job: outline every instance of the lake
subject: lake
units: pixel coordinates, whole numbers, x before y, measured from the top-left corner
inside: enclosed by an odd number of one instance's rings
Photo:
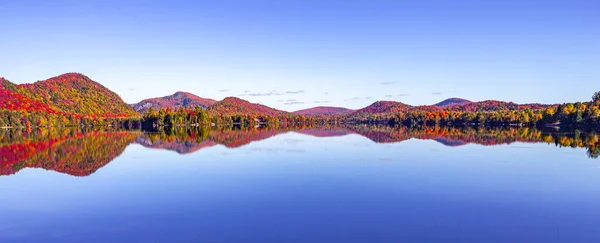
[[[424,127],[414,128],[359,125],[333,126],[227,129],[179,129],[152,133],[112,130],[0,130],[0,242],[600,242],[600,184],[599,135],[593,132],[544,130],[530,128]]]

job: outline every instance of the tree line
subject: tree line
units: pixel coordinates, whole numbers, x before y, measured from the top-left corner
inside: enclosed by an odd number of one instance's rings
[[[476,125],[499,126],[549,126],[572,127],[590,127],[600,129],[600,92],[596,92],[590,102],[567,103],[542,109],[533,109],[529,108],[513,110],[469,111],[450,109],[421,109],[373,114],[365,113],[345,115],[326,115],[314,116],[296,115],[289,113],[278,115],[254,114],[221,114],[205,110],[198,106],[191,109],[181,107],[175,110],[169,108],[156,110],[151,108],[143,114],[142,118],[127,118],[90,116],[39,111],[16,110],[0,109],[0,127],[20,127],[111,126],[129,128],[135,128],[154,129],[158,127],[191,126],[236,126],[247,127],[262,124],[325,124],[358,123],[414,126],[415,125]]]
[[[192,109],[188,109],[181,107],[177,109],[163,108],[156,110],[152,107],[142,115],[142,127],[145,129],[154,129],[162,127],[197,126],[216,126],[220,127],[227,126],[236,126],[244,128],[264,124],[268,124],[272,125],[279,124],[306,124],[329,122],[334,121],[335,118],[313,117],[301,115],[294,115],[289,113],[284,115],[233,114],[220,114],[208,111],[197,106]]]
[[[94,116],[88,116],[73,114],[49,113],[42,111],[10,110],[3,109],[5,110],[0,110],[0,127],[12,127],[17,128],[22,127],[26,128],[39,127],[78,127],[105,126],[118,127],[132,129],[141,128],[141,118],[134,118],[102,117]]]
[[[516,125],[523,126],[549,126],[572,127],[585,127],[600,128],[600,92],[596,92],[593,96],[590,102],[565,103],[560,105],[547,107],[544,109],[531,109],[531,108],[512,110],[480,111],[440,110],[415,110],[404,112],[376,114],[362,114],[358,116],[352,116],[348,117],[347,121],[358,123],[367,123],[386,124],[393,125],[397,124],[410,125],[473,125],[506,126]]]

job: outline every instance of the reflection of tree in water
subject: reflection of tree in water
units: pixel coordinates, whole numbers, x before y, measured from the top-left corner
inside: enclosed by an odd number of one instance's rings
[[[596,145],[588,147],[587,152],[588,157],[593,158],[595,159],[599,157],[600,153],[600,146],[596,144]]]
[[[220,128],[216,129],[204,128],[190,128],[180,127],[156,133],[146,134],[140,138],[153,143],[141,144],[148,147],[168,147],[181,153],[183,149],[176,149],[184,145],[188,148],[204,145],[191,151],[196,151],[205,147],[209,144],[213,145],[220,144],[230,147],[239,147],[254,141],[262,140],[276,135],[290,131],[312,136],[320,137],[341,136],[349,134],[359,134],[377,143],[396,143],[411,139],[433,140],[448,146],[461,146],[467,144],[475,144],[490,146],[519,142],[530,143],[542,143],[554,144],[559,147],[587,148],[590,158],[597,158],[599,139],[599,135],[594,132],[583,132],[578,130],[557,132],[551,129],[539,129],[532,127],[474,127],[466,126],[460,127],[420,126],[416,127],[375,125],[347,125],[328,126],[311,125],[266,127],[256,128]]]
[[[287,126],[248,128],[240,128],[180,127],[149,133],[109,130],[98,130],[92,131],[71,129],[39,130],[31,132],[19,130],[0,130],[0,176],[13,174],[24,168],[41,168],[77,176],[88,176],[117,157],[130,144],[135,142],[145,147],[171,150],[181,153],[190,153],[219,144],[233,149],[250,143],[291,131],[296,131],[301,134],[319,137],[342,136],[349,134],[359,134],[377,143],[396,143],[411,139],[424,139],[436,141],[447,146],[461,146],[469,143],[490,146],[517,142],[554,144],[558,147],[586,148],[588,156],[593,159],[600,157],[600,135],[592,131],[567,131],[543,130],[527,127],[489,128],[479,127],[398,127],[366,125],[318,126],[304,125],[300,126]]]
[[[136,143],[149,148],[165,149],[178,152],[182,154],[195,152],[201,149],[219,144],[223,145],[229,148],[239,147],[255,141],[259,141],[289,131],[278,128],[274,129],[270,128],[250,128],[228,127],[211,129],[210,127],[175,127],[145,134],[136,139]]]
[[[30,133],[19,131],[0,131],[0,154],[2,158],[0,162],[0,175],[8,175],[13,174],[24,168],[41,168],[77,176],[88,176],[111,161],[123,152],[126,147],[134,141],[140,134],[139,132],[117,131],[82,131],[67,129],[68,130],[40,131]],[[11,138],[16,141],[12,143],[6,142],[7,138]]]

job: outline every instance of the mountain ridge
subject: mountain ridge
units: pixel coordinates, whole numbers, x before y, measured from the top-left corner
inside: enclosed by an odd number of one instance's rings
[[[412,106],[401,102],[381,100],[356,110],[343,107],[323,106],[317,106],[290,112],[255,103],[236,97],[227,97],[220,101],[201,97],[187,91],[178,91],[168,96],[145,99],[135,104],[127,104],[123,102],[119,95],[99,83],[80,73],[66,73],[48,79],[24,84],[13,84],[5,78],[0,78],[0,109],[44,112],[52,114],[73,115],[96,117],[139,117],[139,113],[143,113],[151,107],[158,109],[163,108],[170,108],[174,110],[179,107],[191,108],[198,106],[207,110],[212,114],[225,115],[268,115],[272,116],[289,115],[342,115],[346,117],[358,117],[367,118],[373,115],[390,115],[415,111],[432,112],[453,111],[476,112],[484,111],[517,110],[530,109],[534,110],[543,109],[553,105],[540,104],[536,103],[524,104],[494,100],[472,101],[456,97],[446,99],[433,105]]]
[[[241,112],[245,109],[251,108],[253,115],[265,110],[268,115],[287,114],[312,116],[321,115],[359,115],[376,114],[393,113],[413,111],[439,112],[444,110],[451,111],[486,111],[509,110],[516,110],[529,108],[534,109],[541,109],[554,105],[546,104],[531,103],[525,104],[519,104],[512,102],[492,100],[476,101],[476,102],[461,98],[455,97],[446,99],[432,105],[423,105],[415,106],[396,101],[381,100],[359,109],[352,109],[344,107],[326,106],[316,106],[294,111],[286,111],[260,104],[255,103],[236,97],[227,97],[219,101],[213,99],[200,97],[192,93],[183,91],[179,91],[174,94],[169,96],[144,99],[143,101],[131,105],[137,111],[141,113],[147,111],[148,107],[141,107],[142,102],[147,101],[181,95],[196,97],[207,101],[209,103],[198,105],[202,108],[218,113],[217,109],[227,114],[231,114],[233,109]],[[228,107],[234,104],[245,106],[247,107],[239,109],[227,108],[228,109],[211,107],[219,102],[224,103],[229,103]],[[176,109],[182,105],[154,105],[154,109],[167,108]],[[187,108],[193,108],[193,106],[187,106]],[[250,104],[253,108],[248,107]]]

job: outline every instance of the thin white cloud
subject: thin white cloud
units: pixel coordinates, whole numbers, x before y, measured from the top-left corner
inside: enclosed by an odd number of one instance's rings
[[[294,99],[289,99],[284,103],[282,104],[287,105],[293,105],[300,104],[304,104],[304,102],[298,101]]]
[[[373,98],[369,96],[367,97],[353,97],[350,99],[348,100],[356,100],[365,99],[369,99]]]
[[[278,93],[277,91],[273,90],[270,91],[262,92],[247,93],[248,96],[258,97],[261,96],[276,96],[283,95],[283,93]]]
[[[298,90],[296,91],[287,91],[284,93],[289,94],[300,94],[305,93],[305,90]]]

